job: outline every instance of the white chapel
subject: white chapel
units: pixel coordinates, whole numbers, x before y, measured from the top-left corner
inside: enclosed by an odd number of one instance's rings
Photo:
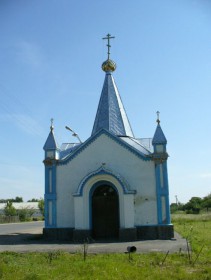
[[[129,241],[149,239],[169,239],[173,237],[174,233],[170,217],[167,163],[168,155],[166,150],[167,140],[160,126],[159,113],[157,120],[157,126],[153,137],[148,139],[135,138],[132,129],[115,82],[112,74],[116,68],[115,62],[110,59],[110,41],[112,37],[108,34],[106,38],[108,42],[108,58],[102,65],[102,69],[105,73],[105,78],[91,135],[86,141],[73,144],[63,144],[59,146],[55,138],[53,123],[50,128],[50,132],[44,146],[45,156],[44,162],[45,168],[45,225],[43,232],[45,237],[51,239],[75,241],[94,240],[108,240]]]

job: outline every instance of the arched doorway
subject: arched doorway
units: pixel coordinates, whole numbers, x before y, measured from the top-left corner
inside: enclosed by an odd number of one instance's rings
[[[113,239],[118,238],[119,232],[119,200],[117,191],[111,186],[107,184],[102,184],[97,187],[94,191],[92,195],[92,235],[94,239]]]

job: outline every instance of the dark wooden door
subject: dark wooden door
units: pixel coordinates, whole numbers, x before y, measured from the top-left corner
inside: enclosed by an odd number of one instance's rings
[[[98,239],[112,239],[118,237],[119,229],[119,202],[118,195],[115,189],[108,185],[102,185],[97,187],[93,194],[92,199],[92,222],[93,238]]]

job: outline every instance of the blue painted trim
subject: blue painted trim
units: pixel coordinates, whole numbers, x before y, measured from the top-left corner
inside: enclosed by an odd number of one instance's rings
[[[45,194],[48,193],[49,180],[49,176],[48,173],[49,175],[49,170],[52,169],[46,166],[45,167]]]
[[[55,165],[48,167],[47,165],[45,168],[45,227],[48,228],[55,228],[57,225],[57,215],[56,198],[57,200],[56,191],[56,165]],[[52,225],[49,225],[48,221],[49,219],[49,209],[48,205],[49,201],[52,201]],[[52,187],[52,191],[53,192],[49,193],[49,173],[51,169],[51,173],[52,179],[51,177]]]
[[[161,195],[160,191],[161,193],[160,177],[160,166],[159,164],[155,164],[155,171],[156,181],[156,185],[157,201],[157,217],[159,226],[161,223],[162,225],[162,210],[161,199]]]
[[[52,168],[52,193],[55,194],[56,194],[56,165],[53,165]]]
[[[49,170],[51,170],[51,168],[46,166],[45,167],[45,187],[44,202],[44,208],[45,224],[45,228],[49,227],[48,226],[48,218],[49,212],[47,199],[46,195],[47,196],[49,189]]]
[[[89,197],[89,229],[92,230],[92,197],[95,190],[102,185],[106,185],[105,184],[110,186],[116,191],[118,196],[119,212],[119,225],[120,223],[120,209],[119,194],[118,190],[115,185],[110,182],[111,181],[102,180],[97,182],[92,186],[91,190],[90,188]]]
[[[50,196],[51,197],[45,195],[45,228],[56,228],[57,226],[56,213],[57,215],[56,206],[56,197]],[[49,202],[52,202],[52,224],[50,224],[48,223],[49,219]]]
[[[171,222],[170,214],[169,195],[168,179],[167,168],[167,163],[165,160],[165,162],[158,164],[155,165],[156,181],[157,202],[158,219],[158,223],[159,225],[163,224],[162,213],[162,205],[161,198],[164,197],[165,197],[165,201],[166,217],[166,224],[170,224]],[[161,187],[160,181],[161,176],[163,176],[163,187]],[[162,174],[160,174],[160,165],[162,165]]]
[[[52,168],[52,194],[56,195],[56,165],[53,165]],[[56,218],[57,214],[56,207],[56,200],[53,200],[52,203],[52,224],[55,228],[56,226],[57,222],[56,224],[57,219]]]
[[[138,157],[145,161],[149,161],[152,160],[151,157],[149,157],[145,155],[131,146],[127,143],[121,139],[117,136],[110,132],[104,129],[102,129],[97,133],[89,138],[82,144],[77,148],[66,158],[58,161],[58,165],[63,165],[68,163],[73,159],[91,144],[98,138],[103,134],[104,134],[113,140],[126,149],[137,156]]]
[[[136,190],[130,190],[129,184],[126,181],[121,175],[117,174],[116,174],[110,170],[105,168],[102,165],[100,168],[90,173],[83,178],[78,187],[77,192],[72,196],[82,196],[83,194],[84,187],[88,180],[93,177],[97,175],[105,175],[103,174],[109,175],[115,178],[120,184],[123,190],[123,193],[126,194],[135,194],[136,192]]]
[[[168,162],[164,162],[163,165],[163,173],[164,183],[166,194],[165,192],[166,202],[166,221],[167,223],[171,223],[170,209],[169,196],[169,191],[168,178],[167,163]]]

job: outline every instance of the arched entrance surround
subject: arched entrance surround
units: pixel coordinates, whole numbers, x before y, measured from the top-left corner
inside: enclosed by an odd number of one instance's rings
[[[116,190],[118,194],[119,200],[119,224],[120,228],[134,228],[134,197],[135,191],[130,190],[127,183],[120,176],[115,174],[111,171],[102,167],[95,171],[90,173],[85,177],[83,179],[79,185],[76,193],[74,195],[73,193],[74,199],[75,223],[75,229],[92,230],[92,211],[91,207],[92,203],[92,198],[93,190],[102,182],[107,182],[107,184],[113,186]]]

